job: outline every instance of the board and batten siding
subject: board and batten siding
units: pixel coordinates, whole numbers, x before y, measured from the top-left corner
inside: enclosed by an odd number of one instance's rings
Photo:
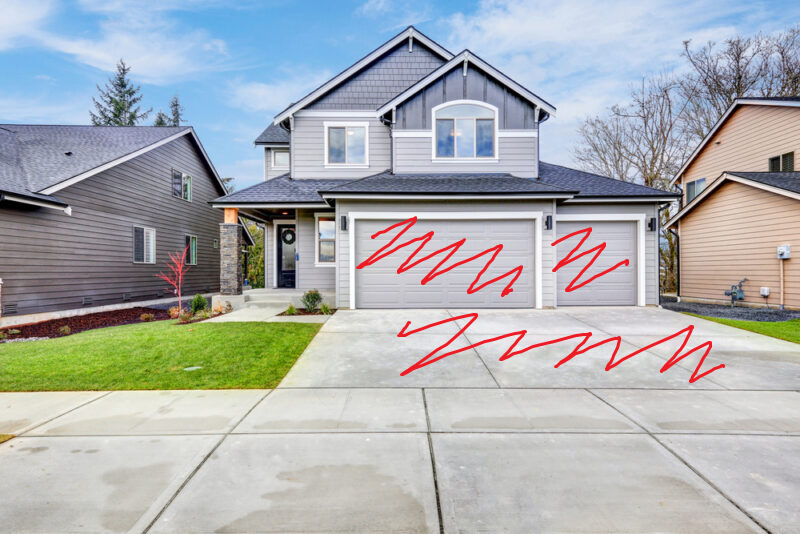
[[[706,188],[724,172],[769,172],[768,158],[795,151],[796,171],[800,155],[800,108],[780,106],[756,105],[743,105],[732,113],[725,123],[708,142],[682,175],[684,192],[687,183],[702,178],[706,178]]]
[[[800,232],[800,200],[794,199],[735,182],[723,184],[679,222],[681,252],[680,257],[680,296],[686,297],[723,300],[730,300],[723,293],[745,276],[749,280],[743,284],[746,302],[776,306],[780,303],[780,262],[784,261],[785,291],[786,306],[800,307],[800,260],[797,256]],[[777,245],[794,245],[795,258],[788,260],[777,260]],[[770,297],[766,300],[760,296],[760,287],[770,287]]]
[[[311,178],[343,178],[356,179],[381,172],[390,168],[390,147],[389,128],[376,119],[353,117],[322,118],[316,117],[295,117],[294,122],[294,129],[291,134],[292,144],[291,158],[293,163],[291,176],[296,179]],[[362,168],[350,166],[325,166],[325,122],[336,123],[369,122],[368,131],[368,166]]]
[[[625,215],[644,214],[648,222],[650,218],[658,216],[658,205],[649,203],[599,203],[595,204],[589,203],[565,203],[558,206],[557,213],[561,215],[570,214],[610,215],[615,214]],[[645,226],[645,279],[646,283],[645,294],[645,305],[658,305],[659,297],[659,263],[657,235],[657,231],[651,231]],[[587,226],[591,226],[591,221],[587,221]],[[558,224],[556,220],[554,229]]]
[[[404,201],[389,201],[340,199],[336,205],[336,220],[340,221],[342,215],[348,215],[351,211],[360,212],[450,212],[459,213],[526,211],[543,212],[543,217],[553,214],[553,201],[493,200],[478,201],[466,200],[440,201],[436,200]],[[341,225],[337,223],[337,255],[338,275],[336,281],[337,308],[350,308],[349,232],[353,230],[351,224],[346,232],[341,230]],[[554,251],[550,244],[555,238],[555,232],[542,229],[542,279],[543,307],[550,307],[554,305],[553,299],[555,278],[551,271],[555,261]],[[434,260],[414,269],[420,270],[420,278],[436,264]],[[483,289],[482,291],[499,291],[504,287],[503,282],[499,282]],[[413,237],[413,230],[405,236]],[[410,254],[402,251],[397,254]]]
[[[132,301],[168,297],[165,283],[154,276],[164,270],[169,253],[182,250],[185,245],[185,234],[196,235],[198,239],[198,263],[189,270],[184,283],[184,295],[219,291],[220,249],[213,249],[213,241],[219,239],[219,225],[224,214],[207,203],[222,194],[192,141],[185,136],[59,191],[56,196],[72,206],[72,217],[57,210],[3,205],[0,210],[0,276],[3,280],[2,304],[17,304],[19,314],[24,314],[82,307],[83,297],[91,297],[93,306],[121,303],[126,292]],[[133,264],[133,226],[150,227],[156,229],[156,264]],[[193,202],[172,196],[171,172],[173,168],[193,176]]]

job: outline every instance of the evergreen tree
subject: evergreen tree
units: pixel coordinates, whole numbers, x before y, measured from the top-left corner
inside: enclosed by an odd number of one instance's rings
[[[134,86],[128,78],[128,74],[131,69],[121,58],[117,65],[117,71],[115,75],[109,78],[109,82],[105,84],[105,89],[101,89],[98,84],[99,99],[92,98],[97,113],[90,111],[91,121],[94,126],[108,125],[113,126],[132,126],[137,124],[140,120],[145,119],[153,109],[142,111],[138,104],[142,98],[140,86]]]
[[[171,113],[170,124],[172,126],[180,126],[182,122],[186,122],[183,118],[183,114],[184,108],[180,104],[179,99],[177,94],[171,98],[169,105]]]
[[[225,177],[221,179],[221,180],[228,194],[232,193],[234,191],[235,187],[234,181],[234,177]]]
[[[163,112],[164,111],[159,110],[155,117],[154,126],[161,127],[170,126],[171,121],[170,117]]]

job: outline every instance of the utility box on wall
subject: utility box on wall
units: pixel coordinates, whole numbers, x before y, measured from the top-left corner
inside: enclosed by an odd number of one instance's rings
[[[778,259],[785,260],[791,258],[791,245],[782,245],[777,247],[777,255]]]

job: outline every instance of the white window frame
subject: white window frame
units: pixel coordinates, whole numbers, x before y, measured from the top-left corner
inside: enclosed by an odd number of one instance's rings
[[[338,239],[336,229],[336,216],[335,212],[319,212],[314,214],[315,247],[315,267],[336,267],[336,260],[338,253]],[[319,219],[322,217],[332,217],[335,226],[334,249],[334,260],[331,262],[322,262],[319,258]]]
[[[196,266],[197,264],[198,249],[199,245],[198,239],[196,235],[185,234],[186,237],[190,238],[186,264],[189,265]],[[194,261],[192,261],[192,240],[194,240],[194,255],[195,253]]]
[[[485,102],[466,99],[449,101],[438,105],[432,108],[431,121],[431,148],[432,162],[437,163],[462,164],[465,163],[499,163],[499,155],[498,132],[499,128],[498,117],[498,108]],[[438,157],[436,152],[437,144],[436,128],[437,122],[437,114],[439,110],[452,106],[461,104],[476,105],[491,110],[494,115],[494,129],[493,133],[494,153],[494,157],[459,157],[455,155],[455,146],[454,148],[454,157]],[[474,142],[477,143],[477,126],[476,124],[475,138]],[[475,117],[460,117],[462,118],[475,120]]]
[[[698,196],[705,190],[707,183],[706,178],[700,178],[693,181],[687,183],[687,189],[686,194],[687,200],[687,204],[692,201]],[[691,184],[694,194],[690,196],[689,193],[689,187]],[[702,182],[702,187],[698,192],[697,187],[700,182]]]
[[[331,122],[325,121],[323,124],[324,150],[324,166],[327,168],[369,168],[369,122]],[[365,148],[364,163],[351,164],[346,162],[342,163],[331,163],[329,160],[329,128],[348,128],[350,127],[363,127],[365,130]],[[347,160],[347,145],[345,142],[345,160]]]
[[[134,264],[156,264],[156,229],[139,225],[134,225],[133,261]],[[136,261],[135,256],[135,228],[143,228],[143,254],[144,261]],[[147,261],[147,240],[148,232],[150,232],[152,236],[152,261]]]
[[[290,159],[290,149],[271,149],[272,155],[271,159],[272,163],[272,168],[276,170],[287,170],[290,168],[290,164],[284,165],[286,166],[281,165],[277,165],[276,160],[276,154],[280,152],[282,153],[285,152]]]

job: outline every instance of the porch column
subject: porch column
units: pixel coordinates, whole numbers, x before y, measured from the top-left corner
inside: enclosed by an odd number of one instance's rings
[[[221,261],[220,276],[220,294],[229,296],[242,294],[243,281],[242,276],[242,229],[238,221],[238,208],[224,208],[224,222],[220,224],[220,257]]]

